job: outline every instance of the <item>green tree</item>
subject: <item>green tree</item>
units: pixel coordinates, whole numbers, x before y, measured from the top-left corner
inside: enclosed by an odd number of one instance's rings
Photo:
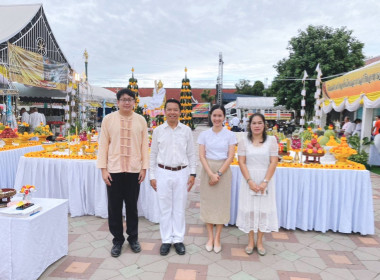
[[[268,87],[268,88],[263,90],[263,96],[268,97],[276,97],[276,91],[273,91],[275,90],[271,87],[273,86]]]
[[[301,110],[301,100],[302,80],[286,80],[290,78],[302,79],[304,70],[306,70],[310,78],[316,78],[315,68],[319,62],[324,77],[347,72],[358,68],[364,64],[364,56],[362,50],[365,45],[352,36],[353,31],[349,30],[344,27],[334,29],[330,27],[322,26],[315,26],[309,25],[305,31],[299,30],[298,36],[291,38],[287,49],[290,51],[289,58],[285,58],[279,61],[274,67],[278,73],[273,82],[271,87],[271,91],[276,93],[276,105],[285,105],[289,109]],[[313,113],[314,105],[315,81],[306,80],[306,111],[309,116]]]
[[[212,90],[207,89],[209,90],[203,90],[201,94],[201,97],[204,101],[209,103],[213,103],[213,102],[215,98],[215,96],[210,95],[211,91]]]
[[[239,94],[254,95],[253,86],[250,85],[250,80],[242,79],[238,81],[240,82],[235,84],[236,88],[236,92],[234,93]]]
[[[263,92],[265,88],[264,89],[264,85],[263,82],[259,81],[255,81],[253,87],[252,86],[253,95],[258,96],[263,96],[264,94]]]

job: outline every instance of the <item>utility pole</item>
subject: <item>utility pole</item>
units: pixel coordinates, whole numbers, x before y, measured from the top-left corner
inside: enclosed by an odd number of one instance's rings
[[[88,82],[88,58],[89,56],[87,51],[86,48],[83,54],[83,58],[85,59],[85,68],[86,82]]]
[[[224,64],[222,56],[222,52],[220,52],[219,55],[219,69],[217,81],[217,95],[216,104],[221,105],[222,105],[222,98],[223,80],[223,64]]]

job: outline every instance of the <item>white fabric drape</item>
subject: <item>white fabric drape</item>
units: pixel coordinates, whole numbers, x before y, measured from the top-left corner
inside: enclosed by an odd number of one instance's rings
[[[363,97],[364,105],[368,108],[379,108],[380,106],[380,98],[376,100],[372,101],[366,96]]]
[[[96,168],[96,160],[78,160],[60,159],[38,158],[29,158],[21,157],[18,168],[14,188],[18,190],[25,184],[35,185],[38,189],[32,196],[44,198],[60,198],[69,199],[69,212],[72,217],[87,215],[93,215],[108,218],[107,199],[107,191],[106,186],[102,178],[100,169]],[[144,216],[149,220],[156,223],[159,221],[158,200],[155,192],[150,186],[149,179],[149,174],[147,174],[146,179],[140,186],[140,194],[138,204],[139,216]]]
[[[372,189],[369,171],[365,170],[341,170],[300,168],[284,168],[280,167],[276,169],[275,177],[276,181],[276,197],[279,226],[284,228],[293,230],[297,228],[307,231],[310,230],[325,232],[329,230],[345,233],[358,232],[363,235],[374,234],[374,220],[372,194]],[[242,175],[238,166],[231,166],[233,176],[232,183],[231,218],[228,224],[235,224],[238,205],[239,182]]]
[[[41,212],[29,217],[21,218],[4,216],[0,215],[0,238],[3,253],[0,254],[0,279],[11,279],[15,280],[36,279],[45,271],[47,267],[62,257],[68,254],[68,231],[67,200],[47,199],[33,199],[33,202],[42,206]]]
[[[18,164],[20,157],[26,153],[35,151],[39,151],[43,150],[42,145],[28,147],[24,148],[16,149],[5,151],[0,152],[0,188],[13,188]]]
[[[348,98],[345,98],[344,100],[339,106],[335,104],[335,103],[334,99],[331,99],[328,105],[324,104],[323,104],[322,108],[323,112],[327,114],[328,113],[333,109],[338,112],[342,112],[345,109],[352,112],[358,110],[360,106],[364,105],[367,108],[380,108],[380,98],[377,99],[373,101],[368,98],[365,94],[361,94],[361,96],[357,98],[354,102],[350,103]]]
[[[347,109],[347,110],[352,112],[358,110],[361,105],[360,103],[361,103],[362,98],[358,98],[358,99],[351,103],[350,104],[347,98],[345,101],[345,109]]]

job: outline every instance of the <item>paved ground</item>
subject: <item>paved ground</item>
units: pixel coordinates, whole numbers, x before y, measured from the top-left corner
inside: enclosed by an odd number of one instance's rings
[[[144,218],[140,218],[139,229],[139,236],[143,251],[138,254],[133,253],[125,243],[122,254],[119,258],[112,258],[110,254],[112,236],[109,234],[107,220],[92,216],[69,218],[69,255],[59,260],[47,269],[40,279],[108,279],[116,280],[121,279],[184,279],[188,280],[195,279],[230,279],[234,280],[253,279],[290,279],[294,280],[319,279],[343,280],[354,279],[380,279],[380,176],[371,174],[375,215],[376,234],[372,236],[361,236],[357,234],[343,234],[330,232],[326,233],[281,230],[277,233],[267,234],[265,243],[268,253],[265,257],[261,257],[256,253],[250,256],[245,254],[244,248],[247,243],[247,236],[235,227],[224,227],[222,235],[222,252],[218,254],[207,252],[204,248],[207,238],[206,230],[199,218],[199,180],[193,191],[189,195],[186,216],[187,227],[185,241],[187,252],[185,256],[178,256],[172,249],[169,255],[164,257],[159,255],[160,238],[159,225],[149,222]],[[194,133],[195,139],[204,128],[200,127]]]

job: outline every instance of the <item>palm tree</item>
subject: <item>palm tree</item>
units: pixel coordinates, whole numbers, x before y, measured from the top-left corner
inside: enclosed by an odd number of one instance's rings
[[[215,97],[216,96],[212,96],[210,95],[211,91],[210,89],[206,90],[203,90],[202,94],[201,92],[201,97],[205,102],[212,103],[214,101]]]

